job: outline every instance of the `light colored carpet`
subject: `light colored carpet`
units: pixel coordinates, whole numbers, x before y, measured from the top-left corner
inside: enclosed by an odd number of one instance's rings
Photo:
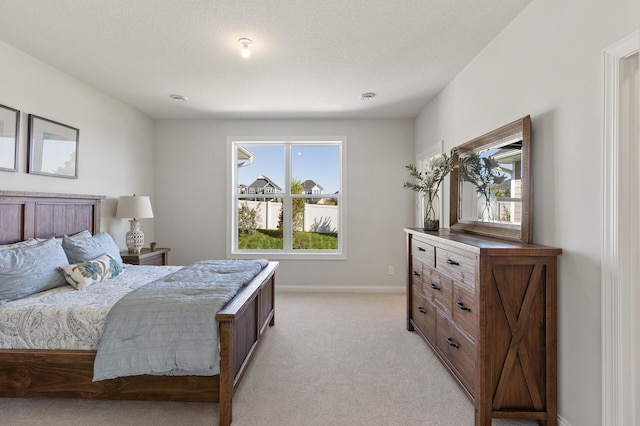
[[[420,337],[405,330],[405,296],[401,294],[360,294],[276,293],[276,326],[268,329],[233,400],[233,426],[275,425],[290,426],[428,425],[449,426],[472,426],[474,422],[474,407]],[[0,399],[0,423],[4,425],[217,425],[218,404],[194,403],[4,399]],[[494,425],[535,425],[526,421],[494,421]]]

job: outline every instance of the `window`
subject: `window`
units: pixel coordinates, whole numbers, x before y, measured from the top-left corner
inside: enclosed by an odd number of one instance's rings
[[[229,257],[254,257],[259,254],[273,258],[346,258],[344,217],[346,209],[344,171],[345,157],[344,146],[346,137],[274,140],[228,137],[230,177],[228,253]]]

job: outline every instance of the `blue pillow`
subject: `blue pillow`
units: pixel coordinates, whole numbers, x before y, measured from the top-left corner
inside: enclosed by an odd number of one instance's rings
[[[111,236],[107,233],[100,233],[88,238],[71,238],[64,235],[62,245],[70,264],[73,264],[91,261],[105,254],[109,254],[119,265],[122,269],[123,265],[119,247],[116,244]]]
[[[58,267],[63,266],[69,263],[62,246],[52,238],[36,245],[0,250],[0,303],[21,298],[42,291],[61,286],[66,285],[66,280],[58,271]]]

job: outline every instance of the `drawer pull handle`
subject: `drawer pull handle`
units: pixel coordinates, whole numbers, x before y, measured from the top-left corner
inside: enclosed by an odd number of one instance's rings
[[[418,247],[418,251],[426,252],[426,250],[424,248],[420,247]]]
[[[418,308],[418,312],[423,313],[421,314],[425,314],[427,313],[425,309],[423,307],[419,306]]]
[[[456,306],[460,309],[464,311],[472,312],[471,311],[471,309],[465,305],[464,304],[463,302],[459,301],[457,303],[456,301]]]
[[[459,265],[459,262],[455,261],[451,259],[447,259],[446,263],[450,265]]]
[[[446,340],[448,344],[449,345],[453,347],[458,348],[460,347],[459,344],[455,343],[452,338],[448,337]]]
[[[440,287],[433,283],[431,283],[430,286],[433,289],[439,291],[441,291],[441,287]]]
[[[413,271],[413,275],[416,276],[418,276],[419,278],[420,274],[416,271]]]

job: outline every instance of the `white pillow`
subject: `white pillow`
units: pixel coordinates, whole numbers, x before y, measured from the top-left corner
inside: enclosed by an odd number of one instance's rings
[[[81,289],[89,285],[109,279],[118,275],[123,271],[121,266],[110,254],[104,254],[94,260],[60,267],[58,269],[63,275],[68,283],[77,289]]]

